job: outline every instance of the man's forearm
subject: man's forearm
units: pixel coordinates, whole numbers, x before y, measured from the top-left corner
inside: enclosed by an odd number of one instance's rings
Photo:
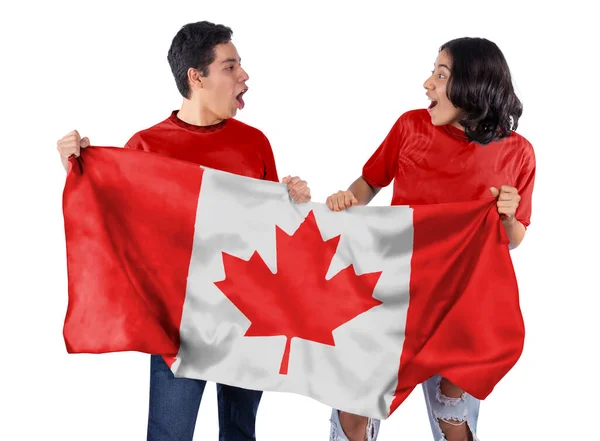
[[[69,163],[69,159],[67,158],[61,157],[61,162],[66,172],[68,172]]]

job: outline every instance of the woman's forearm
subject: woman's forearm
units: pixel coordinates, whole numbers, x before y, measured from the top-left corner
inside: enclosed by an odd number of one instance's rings
[[[354,196],[357,200],[359,205],[363,206],[368,204],[380,190],[379,188],[375,188],[370,186],[361,176],[352,183],[348,189]]]
[[[513,217],[505,219],[503,219],[502,222],[510,242],[509,247],[512,249],[517,247],[522,241],[526,233],[526,229],[524,225]]]

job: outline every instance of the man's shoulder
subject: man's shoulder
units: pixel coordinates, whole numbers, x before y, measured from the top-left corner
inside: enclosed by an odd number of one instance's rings
[[[126,144],[125,147],[129,148],[142,149],[142,141],[150,136],[163,132],[171,126],[168,118],[147,128],[134,133]]]
[[[242,133],[247,136],[254,137],[258,139],[262,140],[266,138],[265,134],[259,129],[255,127],[234,118],[231,118],[227,121],[231,129],[238,131],[238,133]]]

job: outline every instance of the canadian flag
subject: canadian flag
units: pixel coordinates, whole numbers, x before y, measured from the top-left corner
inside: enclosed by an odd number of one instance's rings
[[[344,212],[332,212],[322,203],[297,204],[290,200],[285,185],[243,177],[146,152],[110,147],[89,147],[71,162],[63,197],[69,288],[69,301],[63,330],[68,353],[97,353],[133,351],[163,355],[176,376],[203,379],[250,389],[303,394],[338,409],[381,419],[386,419],[419,383],[438,373],[483,400],[517,361],[523,348],[524,330],[508,243],[492,197],[470,202],[422,206],[354,207]]]

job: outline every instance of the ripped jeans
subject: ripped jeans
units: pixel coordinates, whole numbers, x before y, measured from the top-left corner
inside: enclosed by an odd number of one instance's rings
[[[426,405],[434,441],[445,441],[444,435],[439,425],[438,420],[444,420],[451,423],[466,421],[471,431],[473,441],[477,441],[476,433],[480,401],[465,392],[461,398],[450,398],[442,395],[440,389],[440,383],[442,379],[439,375],[435,375],[421,385],[425,396]],[[331,417],[331,426],[330,441],[348,441],[347,437],[343,431],[341,426],[337,409],[333,409]],[[367,426],[367,433],[365,439],[369,441],[375,441],[378,435],[380,423],[379,420],[369,418]]]

